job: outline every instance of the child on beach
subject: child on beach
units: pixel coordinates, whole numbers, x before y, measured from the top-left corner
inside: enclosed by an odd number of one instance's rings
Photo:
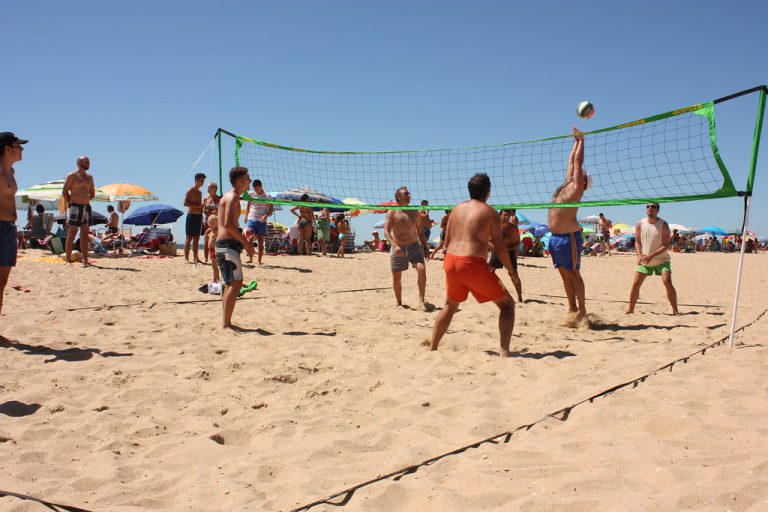
[[[208,229],[205,235],[211,263],[213,274],[213,282],[219,283],[220,278],[218,264],[215,252],[215,243],[218,233],[218,217],[215,213],[208,216]]]
[[[338,233],[338,240],[339,246],[337,254],[337,257],[342,258],[344,257],[345,251],[346,239],[349,232],[349,225],[343,214],[339,214],[335,216],[335,221]]]

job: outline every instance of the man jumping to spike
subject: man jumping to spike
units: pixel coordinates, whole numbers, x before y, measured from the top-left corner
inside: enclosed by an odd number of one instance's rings
[[[580,226],[577,221],[577,207],[549,208],[548,223],[552,233],[549,246],[554,266],[560,272],[568,302],[568,317],[565,324],[573,326],[587,314],[585,306],[585,287],[580,272],[580,260],[583,242]],[[553,195],[553,203],[579,203],[592,180],[583,168],[584,154],[584,134],[573,128],[574,143],[568,161],[565,182],[556,189]]]

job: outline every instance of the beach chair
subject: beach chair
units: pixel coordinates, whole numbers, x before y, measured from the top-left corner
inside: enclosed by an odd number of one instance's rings
[[[269,222],[267,225],[267,232],[264,238],[264,252],[270,254],[275,254],[287,252],[287,251],[290,246],[282,229]]]
[[[143,249],[150,251],[158,251],[161,244],[166,244],[172,239],[171,228],[154,226],[134,237],[134,243],[132,249],[132,254],[137,254]]]
[[[49,213],[45,213],[42,217],[37,215],[31,218],[31,227],[29,235],[31,246],[36,248],[39,247],[44,246],[44,240],[52,234],[51,231],[54,220],[53,215]]]

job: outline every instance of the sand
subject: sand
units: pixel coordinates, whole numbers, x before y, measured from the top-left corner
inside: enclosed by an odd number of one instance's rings
[[[512,359],[498,358],[497,308],[469,301],[463,305],[438,352],[428,352],[422,343],[429,337],[436,313],[394,307],[387,254],[354,254],[342,260],[316,257],[266,257],[264,268],[246,268],[246,280],[256,279],[260,286],[237,304],[234,321],[251,331],[243,334],[220,333],[221,307],[216,298],[196,291],[210,276],[210,267],[184,264],[183,258],[94,260],[99,268],[68,267],[39,259],[43,252],[27,250],[10,276],[0,330],[0,488],[90,510],[292,510],[371,479],[530,423],[612,386],[636,378],[721,339],[728,330],[738,255],[674,254],[673,267],[682,316],[671,317],[660,278],[647,279],[635,315],[624,316],[634,265],[632,256],[589,258],[583,264],[589,308],[599,322],[595,330],[561,327],[565,309],[561,281],[546,258],[519,260],[526,303],[517,305]],[[514,434],[508,443],[488,444],[444,458],[398,480],[388,479],[360,488],[349,498],[344,510],[388,511],[517,510],[533,511],[640,510],[768,510],[768,349],[764,346],[768,325],[767,315],[740,333],[732,353],[722,344],[632,386],[574,408],[565,422],[552,417]],[[755,321],[767,307],[768,256],[747,254],[738,326]],[[440,307],[444,298],[441,262],[429,262],[427,300]],[[39,504],[0,497],[0,511],[46,510]],[[412,270],[404,276],[404,302],[416,306],[416,275]],[[31,288],[29,293],[9,288],[16,284]],[[313,511],[341,509],[322,504]]]

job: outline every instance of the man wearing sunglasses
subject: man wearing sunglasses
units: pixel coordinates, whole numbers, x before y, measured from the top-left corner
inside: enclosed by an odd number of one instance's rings
[[[2,311],[3,295],[11,270],[15,266],[18,243],[16,224],[17,217],[14,196],[18,189],[15,179],[15,171],[12,165],[17,162],[22,160],[23,145],[29,141],[17,137],[13,132],[0,132],[0,139],[0,312]]]
[[[670,255],[668,251],[671,240],[671,234],[667,222],[657,216],[661,206],[654,202],[646,205],[647,216],[639,221],[636,226],[636,249],[638,266],[634,275],[627,314],[632,314],[639,297],[641,286],[648,275],[661,275],[674,316],[678,314],[677,303],[677,293],[672,283]]]

